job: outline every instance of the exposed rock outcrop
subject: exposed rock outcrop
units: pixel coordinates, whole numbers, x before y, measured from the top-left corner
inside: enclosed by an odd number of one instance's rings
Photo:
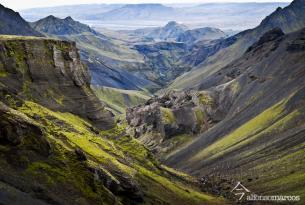
[[[11,93],[17,97],[26,100],[32,100],[41,104],[51,109],[62,112],[70,112],[81,116],[93,122],[99,129],[109,129],[114,125],[112,114],[106,110],[104,106],[98,99],[90,88],[90,76],[86,68],[81,62],[79,56],[78,51],[73,43],[48,39],[39,39],[31,37],[1,37],[0,40],[0,93]],[[0,96],[5,99],[5,94]]]
[[[126,118],[129,125],[129,132],[145,144],[150,149],[157,153],[162,152],[162,147],[169,146],[167,140],[183,134],[196,135],[205,131],[212,127],[216,123],[222,120],[228,111],[233,100],[237,89],[233,82],[232,82],[207,91],[197,92],[193,91],[183,92],[177,92],[173,91],[158,97],[148,100],[145,105],[126,109]]]

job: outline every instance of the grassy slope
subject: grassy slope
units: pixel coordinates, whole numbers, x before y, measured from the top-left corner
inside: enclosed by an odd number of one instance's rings
[[[124,114],[127,107],[130,107],[145,103],[150,97],[145,93],[140,91],[130,90],[123,90],[114,88],[106,87],[91,86],[91,87],[99,99],[104,102],[112,109],[117,113]]]
[[[154,159],[145,148],[129,137],[124,135],[124,127],[118,127],[112,130],[101,132],[98,134],[92,133],[91,125],[82,119],[74,115],[67,113],[54,112],[33,102],[27,101],[18,109],[18,115],[23,116],[23,112],[28,117],[38,126],[44,130],[44,134],[51,145],[53,154],[46,159],[38,159],[28,162],[26,167],[21,173],[20,177],[25,177],[28,179],[34,179],[45,185],[49,191],[60,195],[64,194],[63,190],[69,185],[71,190],[77,190],[86,200],[111,204],[112,193],[100,184],[94,183],[95,190],[86,179],[90,178],[80,162],[74,160],[71,156],[72,151],[77,147],[82,149],[88,157],[87,164],[93,167],[101,167],[106,170],[114,170],[137,181],[144,193],[145,204],[159,204],[163,203],[174,204],[222,204],[223,201],[201,193],[185,185],[190,182],[190,178],[183,175],[161,167],[158,162]],[[7,166],[3,160],[1,160],[1,167]],[[26,142],[21,146],[28,146]],[[17,113],[17,112],[12,110],[11,113]],[[2,145],[0,150],[5,149]]]
[[[290,195],[288,194],[299,195],[304,198],[305,177],[304,173],[305,167],[305,161],[304,157],[305,151],[305,143],[301,136],[304,135],[305,123],[304,119],[305,113],[304,107],[299,107],[287,112],[287,105],[289,100],[282,100],[282,101],[264,111],[235,130],[202,150],[190,159],[192,162],[205,160],[207,163],[221,161],[228,164],[232,167],[226,167],[227,173],[222,173],[221,176],[242,180],[247,187],[257,193]],[[231,163],[221,160],[229,156]],[[234,161],[241,166],[235,167]],[[224,165],[218,162],[219,167]],[[289,145],[289,149],[284,147]]]

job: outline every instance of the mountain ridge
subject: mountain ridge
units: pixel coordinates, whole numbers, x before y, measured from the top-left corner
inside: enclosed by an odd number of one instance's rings
[[[45,33],[56,35],[64,35],[79,34],[83,32],[88,32],[92,33],[96,35],[99,34],[94,30],[92,29],[88,26],[77,21],[75,21],[69,16],[63,19],[58,18],[52,15],[50,15],[42,19],[35,22],[31,23],[31,25],[34,29],[39,31]]]
[[[21,17],[19,13],[12,10],[3,6],[4,5],[0,4],[0,17],[1,21],[0,34],[20,35],[32,36],[36,36],[41,37],[44,36],[40,33],[31,28],[29,24]]]
[[[217,70],[234,60],[241,56],[247,49],[250,46],[259,39],[259,37],[269,30],[273,28],[278,27],[282,29],[284,33],[293,32],[297,30],[302,29],[305,25],[304,21],[305,17],[304,11],[305,9],[305,4],[300,0],[302,6],[296,6],[300,3],[295,4],[294,1],[288,6],[282,9],[278,9],[268,16],[256,27],[242,32],[230,38],[236,38],[236,40],[230,45],[225,48],[220,50],[200,63],[196,68],[182,76],[177,78],[169,87],[172,89],[177,89],[200,88],[200,81],[202,81],[211,74],[217,72]],[[222,40],[226,42],[226,39]]]

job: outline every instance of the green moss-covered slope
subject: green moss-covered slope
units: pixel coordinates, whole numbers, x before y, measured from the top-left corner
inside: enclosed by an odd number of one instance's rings
[[[99,99],[107,104],[107,106],[111,108],[115,112],[119,114],[125,114],[126,108],[129,107],[137,106],[138,105],[143,104],[150,98],[147,93],[141,92],[143,91],[129,90],[124,90],[113,88],[107,87],[103,87],[91,85],[92,90],[94,91],[96,95]]]
[[[192,180],[184,175],[162,167],[142,145],[124,133],[124,124],[108,131],[98,132],[86,121],[70,113],[55,112],[30,101],[25,101],[22,106],[12,109],[1,103],[1,125],[0,148],[1,162],[0,177],[7,177],[1,182],[20,191],[24,191],[29,201],[38,200],[48,204],[58,203],[63,204],[127,204],[131,203],[148,204],[221,204],[225,201],[200,193],[192,188]],[[5,189],[6,196],[17,194],[17,200],[21,200],[19,192]],[[19,132],[14,133],[18,139],[12,138],[7,133],[17,128]],[[9,181],[11,177],[15,181]]]

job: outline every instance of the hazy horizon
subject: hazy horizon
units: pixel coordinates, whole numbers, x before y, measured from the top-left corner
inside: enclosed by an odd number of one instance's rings
[[[172,4],[188,4],[215,3],[252,3],[285,2],[290,2],[293,0],[218,0],[214,1],[210,0],[190,0],[192,1],[183,0],[179,1],[175,0],[169,0],[164,3],[163,1],[159,0],[132,0],[134,1],[126,0],[114,0],[110,1],[102,0],[76,0],[78,1],[68,0],[64,1],[60,0],[55,0],[51,2],[50,1],[42,0],[29,0],[21,2],[18,0],[0,0],[0,4],[4,5],[4,6],[18,11],[26,9],[44,7],[67,6],[71,5],[86,4],[132,4],[149,3]]]

